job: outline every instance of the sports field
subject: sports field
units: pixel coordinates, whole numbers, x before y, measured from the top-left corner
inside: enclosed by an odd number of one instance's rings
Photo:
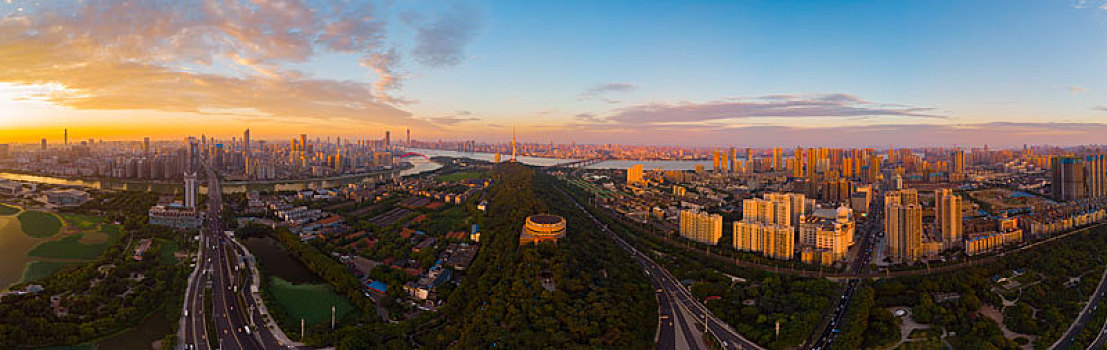
[[[340,319],[347,313],[353,310],[353,306],[343,297],[336,294],[328,284],[308,284],[296,285],[276,277],[271,277],[267,286],[270,292],[292,320],[304,319],[309,326],[316,324],[330,322],[332,305],[336,307],[335,314],[336,319]]]

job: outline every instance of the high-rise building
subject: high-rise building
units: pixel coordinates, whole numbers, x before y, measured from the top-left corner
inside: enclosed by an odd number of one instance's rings
[[[752,149],[753,148],[746,148],[746,158],[744,171],[748,173],[752,173],[754,169],[753,170],[754,158],[754,153]]]
[[[150,152],[150,138],[148,137],[144,137],[142,146],[142,150],[143,154],[149,154]]]
[[[68,146],[68,133],[67,129],[63,129],[63,144],[64,146]]]
[[[302,152],[310,152],[310,150],[308,147],[307,135],[305,134],[301,134],[300,136],[299,151]]]
[[[1084,178],[1085,182],[1085,196],[1093,198],[1098,198],[1107,197],[1107,155],[1088,155],[1084,161],[1084,166],[1085,174]]]
[[[1051,196],[1054,201],[1068,201],[1085,197],[1084,168],[1083,159],[1071,156],[1064,156],[1051,158]]]
[[[243,133],[243,144],[244,152],[248,157],[250,154],[250,131],[247,127]]]
[[[962,197],[953,194],[951,189],[939,189],[934,192],[936,221],[941,231],[943,246],[947,249],[960,245],[962,240],[963,232],[962,214],[963,204]]]
[[[406,138],[404,146],[406,148],[411,147],[411,133],[410,129],[406,129]]]
[[[721,167],[722,165],[722,161],[721,157],[720,152],[716,150],[713,154],[713,171],[717,173],[722,171],[723,169]]]
[[[737,161],[736,157],[737,157],[736,149],[732,146],[729,150],[728,159],[728,168],[730,172],[736,172],[737,166]]]
[[[722,217],[718,214],[712,214],[695,210],[682,210],[680,213],[680,235],[685,238],[698,242],[714,245],[717,243],[722,234]]]
[[[384,144],[386,148],[389,148],[391,146],[390,139],[390,131],[385,131]]]
[[[188,209],[196,209],[196,199],[198,190],[198,186],[197,175],[195,172],[189,172],[184,175],[185,192],[184,197],[185,207]]]
[[[948,172],[951,174],[963,174],[965,171],[965,156],[963,150],[956,150],[950,153],[950,157],[949,168]]]
[[[627,169],[627,185],[641,185],[645,184],[644,177],[643,164],[636,164]]]
[[[781,147],[775,147],[773,150],[772,171],[779,171],[783,170],[782,162],[783,156]]]
[[[41,138],[41,150],[46,150],[47,148],[47,141],[44,137],[42,140]]]
[[[907,190],[889,192],[885,196],[885,228],[888,251],[887,255],[897,262],[908,262],[913,261],[921,257],[923,253],[922,244],[922,207],[918,203],[917,191],[909,189]]]
[[[8,144],[0,144],[0,158],[5,158],[9,157],[10,153],[9,146]]]

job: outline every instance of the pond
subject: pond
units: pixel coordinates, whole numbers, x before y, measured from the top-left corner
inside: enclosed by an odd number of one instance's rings
[[[302,263],[283,249],[277,241],[272,238],[267,237],[263,238],[252,237],[246,239],[244,243],[250,251],[257,258],[259,266],[267,276],[277,277],[294,284],[317,283],[323,282]]]

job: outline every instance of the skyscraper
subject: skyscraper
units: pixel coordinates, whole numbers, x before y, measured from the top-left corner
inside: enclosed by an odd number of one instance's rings
[[[922,207],[918,205],[917,191],[910,189],[905,190],[888,192],[885,196],[885,228],[888,250],[888,254],[894,261],[903,262],[913,261],[922,256]]]
[[[627,169],[627,185],[645,184],[644,173],[642,164],[636,164]]]
[[[404,146],[406,148],[411,147],[411,133],[410,129],[406,129],[406,140]]]
[[[1085,197],[1084,168],[1083,159],[1072,156],[1060,156],[1051,159],[1051,196],[1054,201],[1068,201]]]
[[[937,189],[934,196],[935,200],[935,206],[936,222],[939,226],[942,236],[942,244],[947,249],[954,247],[960,244],[963,235],[962,222],[962,213],[963,201],[961,197],[953,194],[951,189]]]
[[[744,171],[748,173],[752,173],[754,169],[753,170],[754,158],[754,153],[752,149],[753,148],[746,148],[746,158]],[[733,170],[731,171],[735,171],[737,170]]]
[[[779,146],[773,149],[772,171],[779,171],[783,170],[782,163],[782,150]]]
[[[965,171],[965,163],[964,152],[961,150],[956,150],[951,152],[948,172],[951,174],[963,174]]]
[[[310,151],[307,146],[308,145],[307,136],[306,134],[301,134],[300,136],[299,151],[302,152],[310,152]]]
[[[514,162],[516,161],[516,153],[517,155],[516,148],[516,132],[514,126],[513,129],[511,145],[512,151],[512,156],[511,161]]]
[[[150,152],[150,138],[148,137],[144,137],[142,147],[143,154],[149,154]]]
[[[390,131],[385,131],[384,144],[384,145],[386,149],[390,147],[391,146],[390,139]]]
[[[1107,156],[1101,154],[1099,155],[1086,156],[1084,163],[1085,174],[1084,178],[1085,182],[1085,196],[1095,198],[1107,197]]]
[[[736,150],[733,146],[729,149],[728,160],[728,168],[730,172],[737,172],[737,162],[736,158],[737,158]]]
[[[244,152],[248,157],[250,154],[250,130],[247,128],[243,133],[243,144]]]
[[[46,138],[42,138],[44,139],[41,139],[41,150],[46,150],[47,148],[47,142]]]
[[[63,144],[64,146],[68,146],[68,133],[67,129],[63,129]]]

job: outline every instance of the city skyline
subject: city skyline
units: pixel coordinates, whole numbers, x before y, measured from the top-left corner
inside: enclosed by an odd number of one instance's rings
[[[780,3],[774,2],[651,4],[569,2],[543,5],[495,1],[459,2],[437,7],[423,2],[337,4],[306,1],[176,7],[161,2],[0,2],[0,127],[8,131],[1,142],[29,143],[62,138],[59,131],[67,127],[76,139],[174,139],[203,134],[230,137],[249,127],[255,140],[282,140],[303,133],[347,138],[411,129],[419,140],[475,140],[505,143],[514,127],[521,142],[546,143],[764,147],[795,145],[836,147],[1059,144],[1102,144],[1107,130],[1107,81],[1102,63],[1107,53],[1102,37],[1107,4],[1097,1],[1019,2],[1000,7],[984,2]]]

